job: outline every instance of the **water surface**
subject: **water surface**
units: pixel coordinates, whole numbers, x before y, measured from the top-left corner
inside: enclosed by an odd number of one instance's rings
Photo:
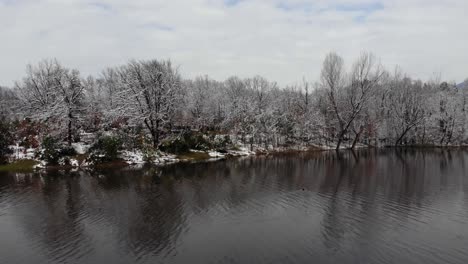
[[[259,157],[193,164],[178,164],[162,168],[124,169],[109,169],[97,171],[54,171],[30,174],[0,173],[0,263],[270,263],[468,263],[468,152],[451,150],[411,151],[373,150],[337,155],[333,152],[269,157]]]

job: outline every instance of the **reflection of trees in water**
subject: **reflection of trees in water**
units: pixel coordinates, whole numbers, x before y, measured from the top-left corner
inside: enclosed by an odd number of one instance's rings
[[[181,179],[184,192],[190,194],[191,200],[187,199],[187,203],[195,210],[202,211],[221,203],[227,203],[230,207],[241,206],[253,198],[270,195],[282,190],[288,190],[299,189],[300,178],[303,175],[299,166],[293,166],[293,161],[287,159],[269,158],[262,157],[255,159],[250,159],[232,160],[224,162],[215,162],[167,167],[163,171],[162,177],[172,177],[177,179]]]
[[[128,252],[136,257],[146,254],[158,252],[161,248],[167,248],[173,245],[182,224],[179,196],[170,185],[146,187],[141,187],[138,181],[142,179],[139,171],[128,171],[120,173],[116,171],[113,173],[101,173],[95,177],[88,174],[80,175],[58,172],[49,172],[45,175],[28,175],[32,185],[43,181],[41,188],[27,194],[32,197],[19,208],[17,225],[21,225],[27,237],[34,241],[33,245],[40,245],[45,253],[51,260],[60,261],[66,258],[69,260],[81,257],[97,247],[104,246],[92,244],[84,227],[85,223],[99,226],[104,225],[106,229],[111,229],[115,232],[114,237],[120,245],[120,249]],[[101,231],[93,227],[93,231]]]
[[[89,194],[88,211],[96,216],[99,221],[115,231],[114,238],[117,242],[119,249],[137,258],[150,254],[156,254],[163,249],[168,250],[174,247],[179,234],[183,229],[185,216],[182,211],[180,196],[177,192],[172,182],[162,182],[159,186],[159,169],[149,168],[143,170],[133,170],[129,169],[119,170],[100,170],[93,172],[94,182],[98,188],[93,188],[93,192]]]
[[[340,250],[341,244],[346,231],[346,219],[344,214],[346,211],[342,203],[340,188],[345,180],[349,180],[350,175],[347,174],[351,172],[358,160],[353,152],[336,152],[336,155],[332,156],[325,156],[321,161],[325,163],[324,167],[331,170],[326,170],[326,176],[319,188],[319,193],[328,196],[328,203],[324,209],[324,214],[322,222],[322,234],[325,247],[335,252]]]
[[[79,182],[79,176],[69,172],[62,172],[57,171],[44,174],[38,173],[24,174],[19,177],[14,177],[15,183],[13,184],[18,184],[17,179],[23,188],[27,188],[30,192],[19,194],[21,199],[26,197],[27,202],[21,204],[21,207],[15,206],[17,218],[17,224],[22,226],[24,232],[34,245],[38,245],[43,247],[45,255],[54,260],[59,261],[79,253],[83,254],[92,249],[87,241],[88,237],[83,233],[84,229],[80,220],[80,215],[83,208],[80,200],[81,190]]]
[[[375,229],[384,227],[387,221],[397,221],[404,226],[404,222],[413,221],[429,207],[434,207],[433,203],[439,191],[456,201],[456,197],[450,191],[445,189],[448,185],[455,186],[457,181],[465,178],[464,168],[466,153],[456,152],[459,158],[456,165],[453,151],[422,151],[408,150],[404,151],[396,150],[378,150],[373,153],[366,151],[358,151],[357,156],[344,154],[339,156],[324,157],[315,161],[323,163],[317,166],[326,169],[318,192],[327,197],[328,204],[325,206],[322,224],[322,233],[325,246],[333,250],[339,250],[344,242],[352,237],[365,241],[366,237],[375,236]],[[439,166],[440,162],[444,162],[444,166]],[[391,216],[389,220],[384,217]]]
[[[321,210],[322,221],[320,230],[325,248],[338,254],[350,249],[356,242],[373,241],[386,226],[394,221],[401,223],[412,221],[428,206],[434,206],[434,197],[442,193],[449,203],[454,191],[446,187],[457,188],[464,193],[468,193],[465,166],[468,154],[461,151],[422,151],[367,150],[355,152],[343,152],[339,156],[332,152],[287,156],[260,157],[194,164],[180,164],[159,168],[82,171],[74,173],[66,172],[50,172],[42,175],[36,174],[25,177],[12,177],[0,178],[0,200],[7,190],[27,197],[27,201],[19,207],[18,223],[35,244],[42,245],[51,258],[57,259],[76,254],[76,258],[87,252],[100,249],[91,240],[88,228],[116,242],[118,249],[136,258],[154,255],[177,253],[177,245],[195,217],[200,216],[204,222],[218,213],[228,217],[241,213],[257,214],[268,213],[273,209],[282,210],[276,203],[281,202],[281,206],[297,206],[293,203],[307,203],[309,198],[317,197],[321,204],[307,205],[314,210]],[[359,250],[371,249],[373,245],[365,245]],[[468,195],[464,199],[464,205],[468,205]],[[290,200],[278,201],[286,196]]]

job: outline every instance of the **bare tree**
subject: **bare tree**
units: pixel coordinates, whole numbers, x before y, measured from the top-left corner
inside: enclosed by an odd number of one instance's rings
[[[349,131],[354,121],[365,107],[374,89],[381,79],[383,75],[383,71],[380,65],[376,61],[374,55],[367,53],[363,53],[354,64],[349,79],[349,83],[346,83],[346,75],[344,71],[343,59],[335,53],[329,53],[325,59],[321,74],[321,87],[327,91],[328,101],[334,114],[337,124],[338,124],[336,149],[338,150]],[[355,141],[356,142],[363,130],[361,126],[356,134]],[[356,146],[353,143],[352,147]]]
[[[176,106],[180,103],[182,90],[182,84],[180,76],[177,70],[172,65],[170,61],[165,61],[151,60],[149,61],[133,61],[118,70],[119,80],[121,86],[116,95],[116,106],[124,116],[133,121],[142,122],[149,131],[152,138],[153,146],[157,147],[160,141],[161,134],[166,127],[171,127],[173,118],[176,111]]]
[[[388,95],[388,112],[390,120],[389,124],[396,133],[395,141],[394,145],[397,146],[401,145],[405,136],[414,128],[423,122],[426,116],[425,96],[424,89],[421,83],[414,83],[410,78],[404,77],[399,72],[395,72],[390,84],[390,89]]]
[[[352,125],[354,120],[362,115],[362,110],[367,108],[369,100],[375,93],[377,87],[385,74],[385,72],[382,68],[381,64],[377,62],[375,56],[370,53],[362,53],[358,60],[354,63],[351,74],[351,84],[350,89],[347,89],[347,97],[349,104],[349,114],[347,117],[348,120],[346,124]],[[354,149],[361,135],[369,124],[369,115],[365,115],[358,119],[362,121],[357,127],[357,129],[353,129],[355,136],[351,148]]]
[[[286,144],[305,145],[312,144],[332,146],[338,150],[345,145],[352,149],[361,144],[392,144],[396,146],[423,143],[445,145],[466,143],[468,138],[466,125],[468,93],[466,88],[437,80],[424,83],[410,78],[397,71],[392,76],[387,73],[372,53],[362,53],[346,72],[341,56],[332,52],[327,55],[323,63],[319,81],[312,86],[306,80],[300,85],[282,87],[262,77],[242,78],[234,76],[222,81],[216,81],[206,76],[183,81],[177,69],[168,61],[151,60],[143,61],[132,61],[120,67],[108,68],[100,76],[81,79],[78,71],[63,67],[55,60],[45,60],[34,66],[29,65],[24,79],[16,84],[13,90],[0,89],[0,115],[10,120],[17,117],[30,117],[47,133],[60,133],[65,141],[71,144],[78,129],[89,132],[113,130],[120,129],[139,141],[133,146],[141,146],[142,130],[147,129],[152,146],[157,147],[165,136],[189,128],[205,133],[211,131],[241,138],[242,142],[267,148]]]
[[[321,87],[326,90],[328,101],[331,106],[333,112],[337,123],[339,128],[336,149],[338,150],[340,146],[347,131],[345,120],[342,116],[342,110],[339,108],[342,102],[340,97],[343,92],[344,86],[344,80],[345,76],[344,67],[344,62],[342,58],[335,53],[329,53],[326,57],[323,63],[320,79],[321,83]]]
[[[74,128],[79,113],[82,109],[83,89],[78,71],[65,68],[59,64],[57,60],[44,60],[36,66],[28,65],[27,70],[27,74],[22,82],[17,82],[16,86],[19,96],[22,101],[25,113],[38,120],[46,122],[50,119],[66,121],[67,139],[68,144],[72,145]],[[60,129],[64,127],[59,125]]]

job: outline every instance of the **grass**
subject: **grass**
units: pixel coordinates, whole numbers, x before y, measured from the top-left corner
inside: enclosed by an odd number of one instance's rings
[[[177,155],[177,158],[183,160],[187,160],[196,161],[205,160],[210,158],[209,154],[204,152],[187,152],[189,153],[185,153]]]
[[[33,171],[33,166],[39,163],[37,161],[25,159],[26,160],[19,160],[9,164],[4,165],[0,165],[0,171],[4,171],[21,172],[28,172]]]

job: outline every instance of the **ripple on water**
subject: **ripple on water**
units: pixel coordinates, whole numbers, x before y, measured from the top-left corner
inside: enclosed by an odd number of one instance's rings
[[[403,263],[468,263],[466,247],[468,243],[468,181],[465,169],[468,162],[468,154],[464,151],[451,151],[452,159],[447,160],[443,151],[428,151],[418,154],[384,150],[358,152],[356,156],[345,154],[338,158],[332,153],[276,157],[251,158],[199,164],[178,164],[162,168],[67,172],[51,172],[39,174],[0,174],[0,256],[9,263],[278,263]]]

